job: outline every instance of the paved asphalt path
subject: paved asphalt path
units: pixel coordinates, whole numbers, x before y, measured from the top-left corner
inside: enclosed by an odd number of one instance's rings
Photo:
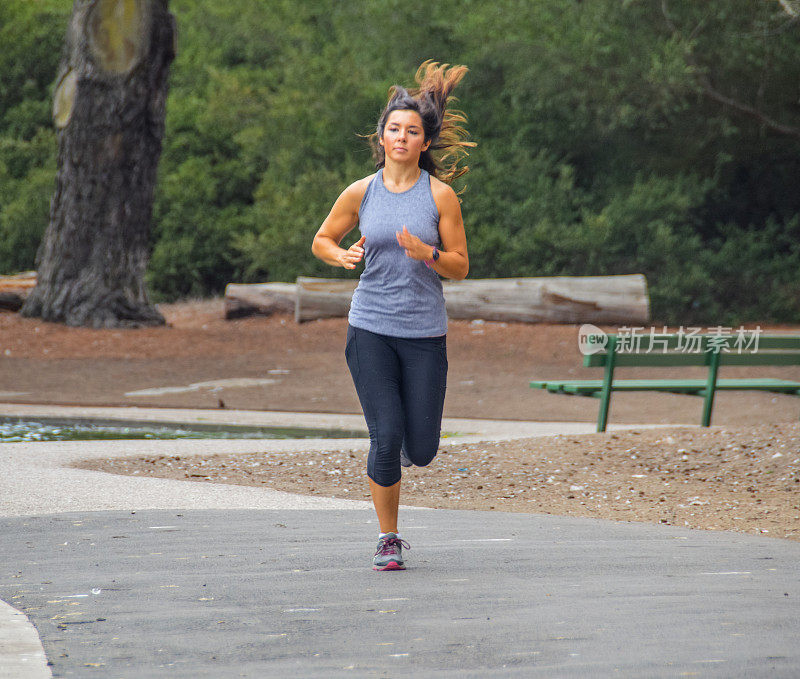
[[[402,534],[411,544],[406,572],[377,573],[369,568],[377,530],[372,510],[200,510],[90,511],[0,518],[0,598],[26,613],[39,631],[54,677],[174,678],[281,677],[794,677],[800,676],[800,544],[777,539],[640,524],[513,513],[403,509]]]
[[[0,599],[11,606],[0,606],[0,679],[55,677],[101,678],[366,677],[799,677],[800,669],[800,543],[735,533],[692,531],[664,526],[523,514],[402,508],[401,529],[411,545],[406,572],[376,573],[370,567],[378,530],[370,503],[293,495],[267,489],[113,475],[68,467],[72,459],[164,453],[179,454],[367,446],[364,440],[308,441],[154,441],[10,444],[0,448]],[[72,409],[61,408],[51,414],[143,419],[353,427],[357,417],[278,413]],[[523,423],[451,420],[446,427],[478,440],[584,430],[592,423]],[[0,405],[0,412],[41,416],[41,407]],[[52,666],[46,668],[36,631]]]

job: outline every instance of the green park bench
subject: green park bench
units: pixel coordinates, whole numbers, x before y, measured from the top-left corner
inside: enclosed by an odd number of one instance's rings
[[[752,378],[718,379],[719,366],[781,366],[800,365],[800,335],[755,335],[758,343],[751,341],[751,347],[743,349],[741,343],[735,348],[728,346],[734,337],[714,334],[693,335],[679,334],[639,334],[639,342],[633,341],[633,336],[609,334],[605,346],[598,351],[584,355],[583,366],[604,368],[604,379],[586,380],[558,380],[530,381],[530,388],[541,388],[553,393],[600,398],[597,432],[605,432],[612,391],[655,391],[704,396],[704,403],[701,426],[710,426],[715,392],[722,390],[747,390],[800,395],[800,382],[774,378]],[[707,379],[636,379],[614,380],[614,370],[618,367],[661,367],[678,368],[684,366],[702,366],[708,368]],[[687,351],[688,341],[692,346]]]

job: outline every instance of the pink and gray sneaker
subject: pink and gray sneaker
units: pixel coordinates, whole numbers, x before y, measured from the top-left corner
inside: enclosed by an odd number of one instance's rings
[[[404,561],[402,555],[402,548],[410,549],[408,543],[403,540],[394,533],[388,533],[379,539],[376,552],[373,561],[373,570],[383,571],[392,570],[405,570]]]

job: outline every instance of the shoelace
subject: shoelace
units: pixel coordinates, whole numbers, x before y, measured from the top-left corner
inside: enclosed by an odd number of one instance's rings
[[[398,549],[397,548],[398,545],[407,549],[410,549],[410,545],[405,541],[399,538],[389,538],[391,539],[382,538],[380,542],[376,555],[387,555],[397,553]]]

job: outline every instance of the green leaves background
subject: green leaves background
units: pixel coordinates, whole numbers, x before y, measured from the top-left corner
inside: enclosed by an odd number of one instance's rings
[[[221,293],[226,283],[293,279],[298,275],[353,276],[357,273],[327,267],[310,254],[311,239],[340,191],[374,169],[363,135],[372,132],[391,83],[410,85],[415,68],[425,59],[467,64],[471,71],[456,93],[478,147],[470,155],[463,205],[473,277],[646,273],[655,320],[672,323],[732,324],[747,321],[800,322],[800,191],[796,190],[800,171],[800,26],[772,0],[690,0],[496,1],[445,0],[435,3],[387,1],[172,0],[179,30],[156,198],[148,283],[157,301]],[[70,0],[5,0],[0,13],[0,273],[33,268],[36,248],[46,227],[55,171],[56,138],[50,121],[51,94],[71,4]]]

